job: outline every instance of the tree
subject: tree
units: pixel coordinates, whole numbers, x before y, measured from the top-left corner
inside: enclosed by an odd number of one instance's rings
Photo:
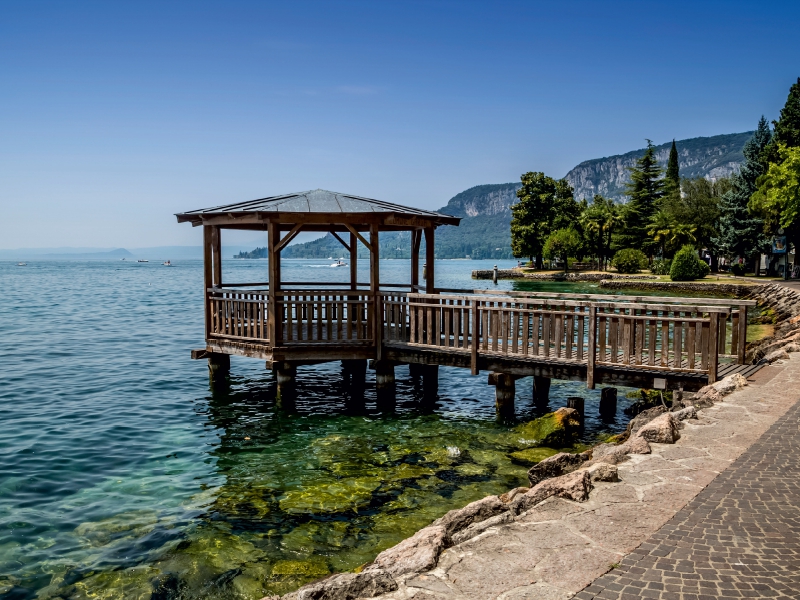
[[[580,251],[582,244],[582,240],[580,235],[574,228],[563,228],[552,232],[547,238],[544,245],[543,254],[548,260],[555,259],[559,259],[563,260],[565,273],[568,271],[568,258]]]
[[[779,163],[781,159],[778,147],[781,143],[787,147],[800,147],[800,77],[798,77],[797,82],[791,86],[787,100],[780,112],[780,117],[777,121],[773,121],[774,130],[771,142],[761,160],[767,163]]]
[[[766,249],[767,239],[763,232],[764,220],[751,211],[748,205],[751,197],[757,188],[757,179],[766,172],[762,157],[771,140],[772,136],[767,120],[762,116],[753,137],[743,147],[744,161],[739,171],[731,176],[731,189],[722,196],[720,206],[719,233],[711,239],[722,254],[732,257],[738,256],[748,261],[755,259]]]
[[[759,188],[751,198],[750,206],[770,217],[791,236],[800,226],[800,147],[787,147],[782,143],[778,143],[778,151],[779,163],[771,163],[766,174],[759,179]]]
[[[697,227],[687,223],[678,221],[673,213],[665,210],[660,210],[651,218],[648,229],[648,234],[660,245],[662,258],[666,259],[674,254],[677,249],[686,244],[696,242],[696,238],[695,234]]]
[[[529,257],[532,262],[536,258],[536,267],[541,269],[545,240],[552,231],[574,224],[579,216],[579,204],[574,200],[572,187],[564,180],[555,180],[540,172],[528,172],[521,176],[522,186],[516,193],[520,201],[512,206],[511,235],[512,250],[515,257]]]
[[[631,174],[631,181],[626,187],[626,193],[629,198],[624,210],[626,229],[616,238],[616,245],[621,248],[638,248],[651,256],[657,246],[647,232],[647,227],[650,220],[658,208],[659,202],[663,196],[664,182],[661,178],[662,170],[656,159],[655,150],[652,141],[648,139],[645,153],[630,170]]]
[[[679,161],[675,140],[673,139],[664,179],[664,195],[668,197],[680,195],[680,184]]]
[[[605,269],[608,261],[611,257],[611,249],[612,239],[617,230],[625,225],[620,206],[615,204],[612,200],[599,195],[595,195],[591,204],[585,208],[579,220],[585,233],[590,251],[597,256],[601,269]]]

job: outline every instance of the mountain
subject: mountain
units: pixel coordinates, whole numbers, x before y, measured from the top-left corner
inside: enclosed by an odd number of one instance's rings
[[[676,141],[679,157],[680,173],[682,177],[691,178],[701,177],[712,178],[726,177],[737,171],[743,159],[742,150],[744,145],[755,132],[750,132],[695,138]],[[644,153],[645,147],[624,154],[584,161],[568,172],[565,178],[575,189],[575,199],[592,198],[596,193],[618,201],[624,200],[624,184],[629,181],[629,170]],[[666,166],[671,145],[671,141],[656,147],[656,156],[662,167]]]
[[[514,183],[480,185],[458,193],[439,212],[463,218],[459,227],[444,226],[436,230],[436,257],[443,258],[503,259],[512,257],[510,246],[511,205],[517,200],[516,192],[522,184]],[[676,141],[681,177],[719,178],[728,176],[738,169],[743,160],[742,149],[754,132],[746,132]],[[564,178],[574,187],[576,199],[591,198],[598,193],[618,201],[624,201],[624,187],[629,178],[629,169],[644,154],[645,148],[623,154],[584,161],[569,171]],[[283,252],[283,256],[289,258],[322,258],[342,256],[344,250],[331,235],[313,241],[289,246]],[[381,256],[391,258],[410,258],[410,236],[406,233],[383,233],[381,237],[380,250]],[[665,167],[672,141],[656,146],[656,155],[661,165]],[[241,252],[236,258],[266,258],[266,249],[258,248],[250,252]],[[366,249],[362,247],[358,255],[366,257]]]

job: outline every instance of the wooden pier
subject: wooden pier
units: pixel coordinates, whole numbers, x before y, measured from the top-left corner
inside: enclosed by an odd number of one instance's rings
[[[755,302],[712,298],[684,298],[435,289],[434,284],[434,229],[441,224],[458,225],[457,218],[368,199],[318,190],[179,214],[177,219],[204,227],[206,347],[192,352],[193,358],[207,358],[213,376],[225,375],[231,354],[260,358],[276,371],[280,390],[293,385],[296,366],[342,360],[351,365],[373,360],[380,387],[393,386],[395,364],[419,364],[423,376],[435,382],[439,365],[469,369],[473,375],[488,370],[490,383],[497,386],[498,407],[512,397],[516,378],[531,376],[539,380],[540,391],[551,379],[584,380],[590,389],[599,384],[693,391],[732,372],[747,372],[744,360],[748,308]],[[336,283],[282,282],[279,253],[300,231],[330,231],[350,255],[349,280]],[[225,228],[266,230],[268,239],[269,275],[266,283],[222,283],[221,230]],[[379,282],[379,231],[411,231],[412,252],[411,279],[406,285]],[[370,282],[359,284],[355,267],[359,242],[370,250]],[[427,277],[420,286],[419,255],[424,235]]]

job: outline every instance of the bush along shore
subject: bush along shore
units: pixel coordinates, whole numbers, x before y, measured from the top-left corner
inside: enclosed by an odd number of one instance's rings
[[[529,486],[516,488],[502,494],[489,496],[447,513],[409,538],[380,553],[373,562],[355,572],[332,575],[283,596],[281,600],[350,600],[376,597],[402,589],[406,582],[436,567],[443,551],[472,539],[492,528],[524,519],[529,512],[542,502],[555,497],[581,503],[588,500],[596,482],[618,482],[617,465],[628,460],[631,455],[651,454],[651,444],[673,444],[679,439],[683,421],[698,419],[698,411],[723,401],[724,397],[746,386],[747,380],[737,373],[693,393],[675,393],[670,408],[663,404],[641,412],[630,421],[625,432],[584,452],[576,453],[561,452],[539,460],[528,456],[534,464],[528,471]],[[748,289],[748,296],[761,302],[775,322],[775,334],[748,346],[748,358],[755,362],[769,363],[789,357],[788,352],[800,352],[800,293],[777,284],[768,284]],[[580,424],[580,414],[573,408],[561,408],[554,412],[521,427],[531,429],[530,434],[538,436],[558,436],[563,443]],[[268,596],[263,600],[279,600],[279,596]]]
[[[653,275],[626,275],[610,273],[554,272],[544,273],[530,272],[519,269],[497,269],[497,279],[521,279],[547,281],[584,281],[597,282],[609,279],[620,280],[632,280],[636,281],[643,280],[655,280],[658,278]],[[494,270],[490,269],[484,270],[472,270],[472,278],[482,280],[491,280],[494,276]]]

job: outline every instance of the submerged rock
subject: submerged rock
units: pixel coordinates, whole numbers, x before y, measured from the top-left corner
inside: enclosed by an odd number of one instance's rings
[[[531,446],[566,447],[570,446],[580,431],[580,416],[577,410],[563,407],[552,413],[549,413],[539,418],[516,427],[514,431],[519,435],[522,443]]]
[[[513,462],[529,466],[534,465],[558,453],[558,450],[546,447],[533,447],[511,453],[510,456]]]
[[[439,556],[445,548],[448,541],[448,536],[445,528],[437,525],[432,525],[418,531],[415,535],[380,553],[372,564],[365,568],[364,572],[384,571],[395,577],[407,574],[423,572],[436,566]]]
[[[306,487],[302,489],[288,491],[279,501],[280,508],[285,512],[297,514],[313,513],[318,514],[325,514],[355,511],[371,502],[373,492],[383,483],[379,477],[363,477],[361,478],[351,478],[340,481],[319,484]]]
[[[562,475],[573,471],[580,467],[589,457],[585,454],[573,454],[562,452],[550,457],[533,466],[528,472],[528,478],[531,486],[535,486],[540,482],[546,479]]]

